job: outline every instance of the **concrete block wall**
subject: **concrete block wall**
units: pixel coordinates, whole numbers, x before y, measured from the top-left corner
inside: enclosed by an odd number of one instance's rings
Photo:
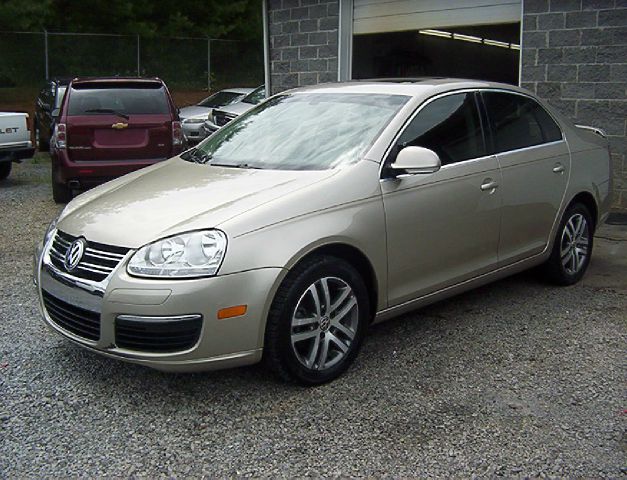
[[[336,81],[338,77],[338,46],[339,0],[268,0],[268,5],[270,48],[270,66],[272,94],[294,87]]]
[[[550,102],[578,123],[601,127],[608,133],[614,171],[614,185],[615,189],[614,208],[627,211],[627,0],[523,0],[522,71],[522,85]]]
[[[627,211],[627,0],[523,0],[523,20],[521,81],[523,86],[548,100],[577,122],[601,127],[609,134],[614,172],[615,208]],[[273,94],[293,87],[337,80],[338,60],[339,0],[268,0],[271,89]]]

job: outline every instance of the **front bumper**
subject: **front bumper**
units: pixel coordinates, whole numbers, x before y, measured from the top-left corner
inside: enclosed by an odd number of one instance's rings
[[[256,363],[261,359],[265,321],[275,286],[282,277],[284,271],[279,268],[268,268],[209,278],[185,280],[155,280],[130,277],[126,272],[126,265],[132,250],[104,282],[96,283],[77,279],[58,269],[50,262],[47,249],[40,245],[35,254],[34,277],[42,316],[48,327],[80,346],[106,356],[166,371],[185,372],[227,368]],[[185,350],[164,353],[119,347],[116,342],[117,328],[116,320],[121,316],[167,319],[186,315],[202,315],[202,325],[197,343]],[[91,340],[72,332],[53,319],[47,310],[44,295],[53,296],[72,306],[94,313],[100,320],[98,338]],[[222,320],[217,320],[217,310],[236,305],[248,305],[245,315]]]

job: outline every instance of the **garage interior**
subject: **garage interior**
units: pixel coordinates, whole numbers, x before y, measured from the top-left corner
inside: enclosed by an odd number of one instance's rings
[[[493,2],[482,0],[451,1],[447,0],[434,1],[426,0],[422,2],[355,0],[353,14],[352,60],[351,74],[353,79],[397,77],[445,76],[496,81],[518,85],[519,81],[521,14],[520,1]]]

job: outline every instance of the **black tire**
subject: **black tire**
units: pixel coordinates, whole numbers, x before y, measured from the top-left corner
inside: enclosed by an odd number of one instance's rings
[[[73,198],[72,192],[67,186],[61,183],[57,182],[55,172],[54,163],[51,170],[53,199],[57,204],[67,203]]]
[[[37,148],[39,152],[44,152],[49,151],[49,141],[44,140],[41,134],[42,133],[38,123],[36,122],[35,121],[34,128],[34,133],[35,143]]]
[[[358,272],[348,263],[338,258],[330,256],[316,256],[303,261],[290,271],[277,291],[270,310],[266,327],[264,347],[264,362],[280,379],[307,385],[316,385],[331,381],[346,371],[355,359],[365,336],[370,319],[370,302],[365,284]],[[296,308],[301,306],[310,288],[323,280],[327,282],[330,300],[333,298],[334,289],[339,285],[344,286],[335,292],[337,302],[345,291],[350,295],[331,312],[338,312],[349,308],[345,318],[352,322],[349,329],[355,337],[351,339],[334,325],[335,319],[331,319],[332,315],[323,308],[324,314],[319,322],[305,327],[293,327],[292,317],[297,315]],[[312,353],[318,345],[328,344],[328,355],[335,355],[329,362],[331,366],[325,368],[325,362],[329,357],[325,355],[321,368],[314,363],[322,358],[326,350],[321,346],[314,357],[312,367],[307,367],[299,357],[298,348],[292,345],[292,332],[301,333],[300,328],[308,329],[305,333],[316,332],[311,341],[316,345],[310,348]],[[347,350],[340,351],[338,339]],[[320,303],[324,303],[324,294]],[[345,285],[351,288],[346,290]]]
[[[10,161],[2,161],[4,162],[0,162],[0,180],[2,180],[6,179],[9,175],[12,169],[12,162]]]
[[[566,210],[560,223],[557,231],[551,255],[543,266],[543,270],[547,277],[552,283],[563,286],[572,285],[580,281],[588,268],[593,248],[594,225],[591,213],[586,206],[580,203],[575,203]],[[583,218],[585,222],[581,236],[575,238],[575,245],[570,238],[570,232],[579,218]],[[585,244],[585,256],[582,260],[581,249]]]

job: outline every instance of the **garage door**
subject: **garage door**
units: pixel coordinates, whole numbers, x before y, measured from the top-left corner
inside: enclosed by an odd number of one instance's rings
[[[521,16],[521,0],[365,0],[354,0],[353,25],[353,31],[355,35],[423,29],[434,29],[452,26],[460,27],[474,25],[487,25],[520,22]]]

